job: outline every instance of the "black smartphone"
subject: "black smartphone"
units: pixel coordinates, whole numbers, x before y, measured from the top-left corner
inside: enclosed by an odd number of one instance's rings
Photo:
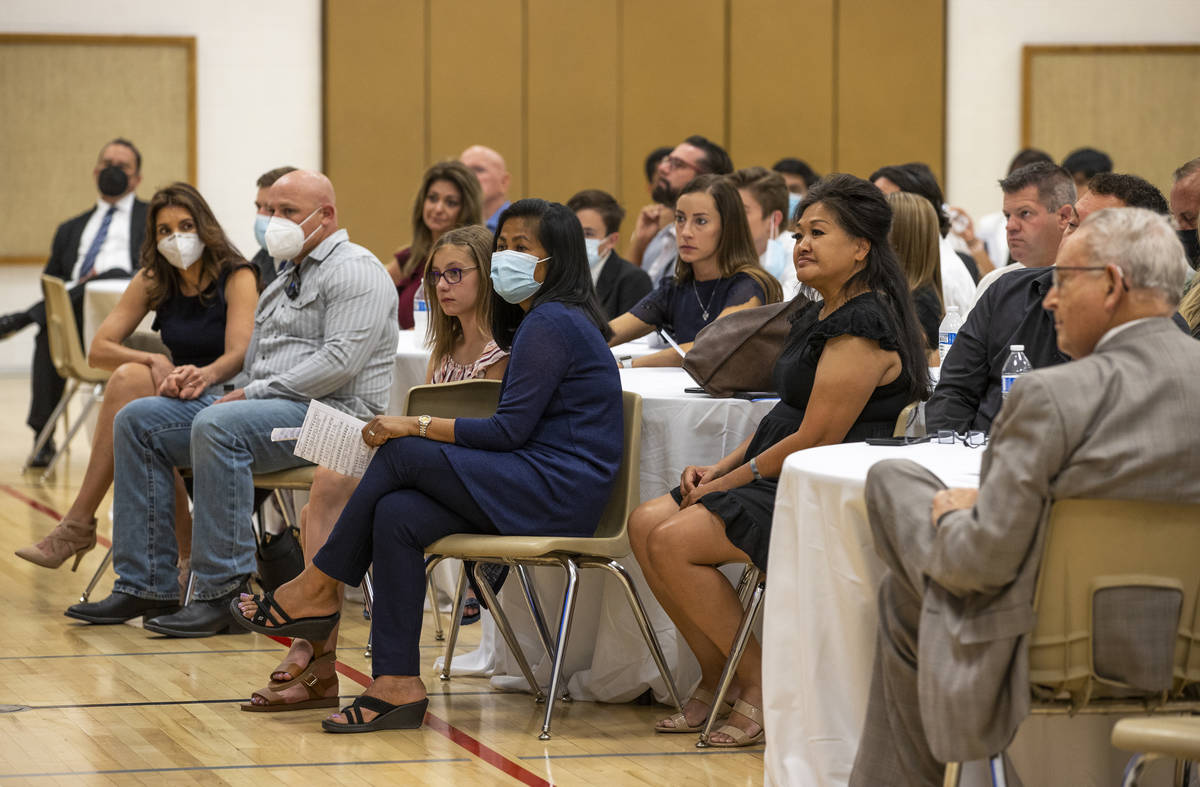
[[[683,389],[683,393],[701,394],[705,394],[707,393],[704,388],[696,386],[697,387],[687,387]]]
[[[902,446],[928,442],[932,436],[923,436],[910,438],[906,437],[890,437],[866,438],[865,442],[869,445],[888,446]]]

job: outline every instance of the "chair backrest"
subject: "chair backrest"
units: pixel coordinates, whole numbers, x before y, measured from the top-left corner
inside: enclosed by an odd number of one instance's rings
[[[412,387],[407,394],[403,414],[412,416],[427,414],[434,417],[451,418],[459,417],[474,418],[492,416],[498,403],[501,384],[499,380],[473,379],[448,383],[422,385]]]
[[[51,361],[59,376],[65,379],[78,379],[88,382],[102,382],[108,378],[109,373],[91,368],[88,364],[82,346],[73,308],[65,283],[57,277],[43,275],[41,279],[46,315],[46,327]]]
[[[1200,504],[1175,504],[1120,500],[1078,499],[1056,501],[1051,508],[1035,600],[1036,622],[1029,648],[1031,683],[1059,692],[1070,692],[1074,706],[1084,705],[1093,697],[1128,696],[1132,689],[1158,696],[1178,695],[1188,686],[1200,682],[1200,610],[1196,607],[1200,580]],[[1111,666],[1121,660],[1135,664],[1130,678]],[[1161,685],[1151,690],[1145,682]]]
[[[624,447],[620,464],[612,493],[599,521],[594,536],[598,538],[613,538],[624,537],[628,517],[640,502],[640,457],[642,414],[642,397],[635,392],[623,391],[623,425]]]
[[[895,424],[893,433],[893,437],[904,437],[908,434],[908,430],[911,422],[915,420],[920,401],[913,401],[908,404],[900,411]],[[921,434],[914,434],[913,437],[924,436]]]

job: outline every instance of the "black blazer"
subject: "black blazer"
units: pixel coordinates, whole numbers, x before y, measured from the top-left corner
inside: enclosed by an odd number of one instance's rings
[[[96,207],[89,210],[60,224],[55,233],[51,253],[43,272],[47,275],[55,276],[69,282],[78,256],[78,250],[83,230]],[[140,252],[145,236],[148,204],[135,198],[132,208],[130,231],[130,270],[135,272],[139,268]]]
[[[604,264],[596,283],[596,290],[602,307],[610,320],[628,311],[653,289],[649,275],[643,270],[621,257],[613,250]]]

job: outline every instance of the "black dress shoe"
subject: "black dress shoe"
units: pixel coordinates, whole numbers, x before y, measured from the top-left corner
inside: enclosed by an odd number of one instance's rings
[[[34,456],[30,464],[30,468],[44,468],[48,467],[56,452],[56,446],[54,441],[51,437]]]
[[[9,314],[0,315],[0,340],[4,339],[28,326],[34,322],[27,312],[14,312]]]
[[[227,634],[239,634],[248,633],[231,619],[228,609],[230,601],[240,594],[249,590],[248,584],[244,581],[236,590],[219,598],[211,600],[193,600],[183,608],[170,614],[144,619],[143,626],[146,630],[171,637],[186,638],[196,638]]]
[[[114,590],[109,597],[101,601],[75,604],[68,608],[64,614],[68,617],[94,624],[118,624],[137,617],[150,618],[161,615],[168,615],[179,610],[179,604],[168,601],[141,598],[120,592]]]

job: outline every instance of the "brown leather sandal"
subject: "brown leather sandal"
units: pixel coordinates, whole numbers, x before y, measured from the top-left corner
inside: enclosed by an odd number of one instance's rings
[[[666,727],[655,725],[655,733],[668,734],[693,733],[702,731],[706,724],[707,716],[696,725],[689,726],[683,713],[677,713],[660,721],[669,722],[672,726]],[[703,688],[697,688],[687,702],[694,700],[707,704],[711,707],[715,697],[713,693]],[[725,716],[733,703],[727,700],[722,703]]]
[[[331,651],[313,659],[304,671],[291,680],[282,682],[272,681],[265,688],[254,691],[251,698],[260,697],[266,704],[241,703],[241,710],[249,712],[280,712],[316,708],[339,707],[339,685],[335,667],[335,653]]]
[[[763,726],[762,710],[741,700],[737,700],[733,706],[733,711],[749,719],[760,727],[759,731],[752,736],[744,730],[731,724],[727,724],[714,731],[727,736],[732,740],[720,742],[709,740],[708,745],[713,747],[724,748],[733,748],[754,746],[765,742],[765,730]]]

